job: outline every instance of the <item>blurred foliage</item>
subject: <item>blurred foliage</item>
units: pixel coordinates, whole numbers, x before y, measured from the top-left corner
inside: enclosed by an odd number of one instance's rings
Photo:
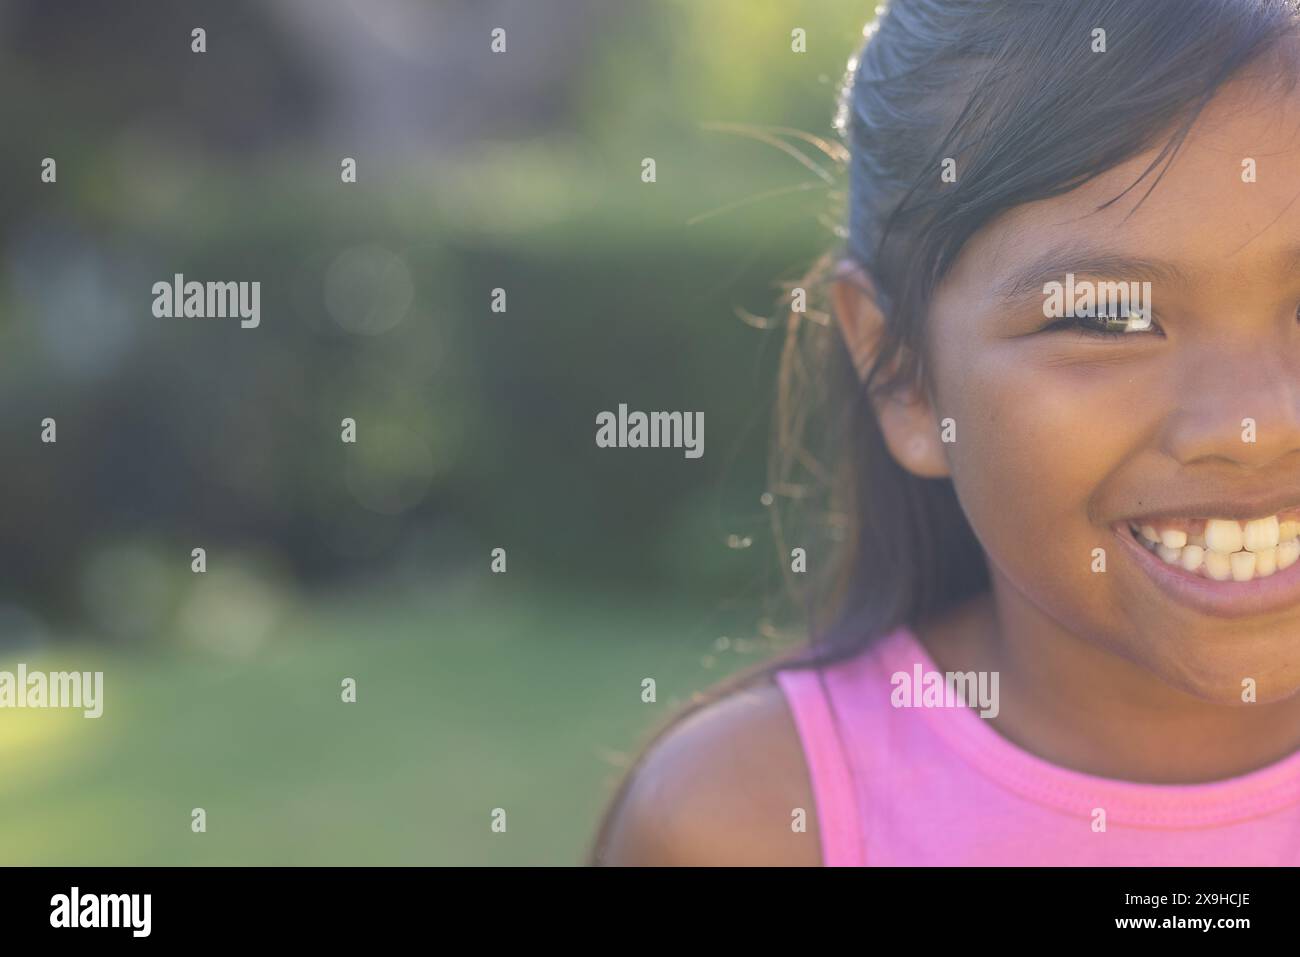
[[[781,289],[832,243],[837,186],[744,126],[789,127],[828,137],[836,92],[869,10],[845,0],[676,0],[607,6],[593,0],[544,0],[561,19],[541,56],[540,18],[511,33],[511,56],[486,67],[460,52],[466,82],[426,82],[441,60],[492,26],[536,19],[538,0],[476,4],[184,2],[8,2],[0,13],[0,76],[8,127],[0,146],[0,445],[5,451],[0,519],[0,661],[106,661],[109,702],[105,719],[29,713],[0,720],[0,774],[0,863],[576,862],[618,751],[666,707],[739,662],[709,652],[720,634],[746,634],[779,579],[761,499],[779,331],[753,329],[736,312],[776,315]],[[262,325],[153,318],[151,284],[177,273],[199,280],[260,280]],[[593,445],[597,411],[629,408],[704,411],[705,457],[689,461],[676,450],[600,450]],[[484,800],[527,809],[515,820],[529,837],[498,846],[453,822],[484,813]],[[156,823],[206,801],[217,839],[197,846],[182,814],[173,834]],[[635,694],[641,675],[654,672],[671,690],[652,717]],[[361,679],[357,710],[340,709],[336,687],[346,673]],[[509,574],[490,576],[488,551],[508,548]],[[209,29],[209,53],[188,52],[193,24]],[[359,183],[340,184],[339,159],[358,158]],[[58,184],[39,183],[42,157],[58,158]],[[191,548],[207,549],[208,575],[190,573]],[[40,444],[40,421],[57,419],[58,444]],[[338,440],[343,417],[358,421],[356,446]],[[807,29],[808,54],[790,52],[793,28]],[[658,183],[640,182],[642,158],[656,158]],[[507,314],[488,308],[495,287],[507,289]]]
[[[357,187],[341,187],[333,153],[297,121],[265,149],[209,153],[199,133],[245,103],[191,78],[180,93],[201,108],[182,115],[165,91],[154,95],[154,121],[116,135],[79,117],[129,114],[113,83],[88,98],[61,85],[54,63],[41,64],[54,107],[22,116],[65,142],[59,185],[27,190],[8,232],[3,339],[3,440],[11,452],[8,504],[0,514],[9,591],[75,621],[76,575],[98,543],[148,537],[186,563],[190,548],[276,547],[299,579],[334,578],[410,557],[456,564],[489,543],[513,546],[541,571],[717,590],[715,553],[734,521],[751,522],[761,486],[773,343],[737,319],[734,307],[771,314],[779,288],[833,239],[817,218],[830,207],[827,185],[768,143],[700,126],[706,120],[790,124],[827,134],[835,79],[857,32],[842,3],[642,4],[594,42],[588,74],[577,75],[571,125],[521,142],[486,141],[438,157],[406,156],[365,165]],[[264,323],[258,331],[151,318],[143,289],[177,271],[189,277],[260,277]],[[593,448],[594,413],[625,401],[631,408],[704,410],[706,456],[696,463],[651,450],[612,455]],[[311,104],[326,94],[299,57],[273,53],[287,42],[245,6],[228,15],[249,68],[294,78],[283,95]],[[27,31],[55,48],[75,35],[56,31],[45,13]],[[47,414],[59,420],[58,446],[34,445],[35,425]],[[141,65],[101,48],[102,69],[139,77]],[[336,436],[343,416],[357,419],[362,441],[349,449]],[[183,17],[157,18],[147,36],[180,35]],[[811,54],[790,53],[790,26],[808,29]],[[642,154],[658,160],[658,183],[639,182]],[[494,287],[508,290],[507,316],[487,310]],[[150,66],[150,76],[181,66],[174,55]],[[68,42],[65,54],[91,57],[83,42]],[[45,141],[28,128],[9,143]],[[214,48],[231,42],[213,27]]]

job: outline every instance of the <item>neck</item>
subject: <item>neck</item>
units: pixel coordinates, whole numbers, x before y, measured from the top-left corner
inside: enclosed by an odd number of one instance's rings
[[[1055,764],[1097,776],[1147,783],[1199,783],[1240,775],[1272,763],[1300,749],[1300,696],[1276,703],[1233,706],[1206,701],[1171,686],[1147,670],[1097,642],[1084,639],[1023,598],[1009,583],[994,571],[992,591],[917,629],[918,637],[942,671],[999,671],[1000,711],[990,722],[1001,735],[1025,750]]]

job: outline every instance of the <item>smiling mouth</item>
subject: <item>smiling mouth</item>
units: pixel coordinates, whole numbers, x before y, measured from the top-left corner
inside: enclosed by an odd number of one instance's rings
[[[1244,522],[1228,519],[1152,520],[1132,520],[1127,523],[1133,538],[1165,563],[1212,581],[1244,583],[1269,577],[1288,568],[1300,559],[1300,508]]]

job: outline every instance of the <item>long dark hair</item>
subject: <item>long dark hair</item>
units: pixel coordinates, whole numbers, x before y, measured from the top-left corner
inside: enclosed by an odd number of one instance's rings
[[[773,520],[783,568],[792,543],[805,546],[816,577],[796,595],[807,609],[808,639],[800,650],[747,670],[703,695],[669,721],[667,728],[721,696],[787,667],[818,667],[852,655],[893,630],[934,618],[988,587],[987,565],[949,480],[921,480],[898,466],[886,446],[869,398],[905,384],[924,383],[925,321],[931,298],[967,241],[982,227],[1011,207],[1068,192],[1165,139],[1155,159],[1114,202],[1149,179],[1147,193],[1157,184],[1205,105],[1242,68],[1269,55],[1294,55],[1299,0],[892,0],[866,32],[867,41],[850,65],[834,126],[847,145],[847,191],[843,242],[798,283],[813,299],[807,311],[787,313],[768,487],[782,498]],[[864,380],[859,378],[827,305],[829,286],[847,262],[868,276],[886,320],[883,339]],[[1269,73],[1285,89],[1293,88],[1295,60]],[[956,161],[956,182],[945,182],[939,173],[946,159]]]

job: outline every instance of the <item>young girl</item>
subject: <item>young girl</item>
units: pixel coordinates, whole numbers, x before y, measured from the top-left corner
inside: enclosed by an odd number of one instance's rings
[[[782,401],[826,395],[823,417],[782,406],[777,435],[788,446],[773,485],[800,484],[788,462],[806,462],[831,485],[830,516],[849,526],[841,555],[811,538],[784,540],[833,577],[815,600],[808,648],[736,681],[671,725],[627,777],[596,840],[595,861],[617,864],[1044,865],[1300,865],[1300,86],[1300,15],[1293,0],[894,0],[879,16],[846,85],[839,127],[849,144],[848,241],[827,275],[836,322],[823,326],[792,313]],[[805,421],[836,460],[825,464],[795,432]]]

